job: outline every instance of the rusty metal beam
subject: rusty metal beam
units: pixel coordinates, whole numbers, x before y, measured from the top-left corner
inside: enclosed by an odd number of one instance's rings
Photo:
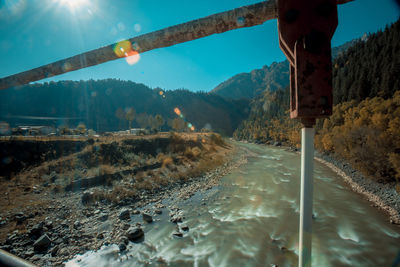
[[[267,21],[277,17],[277,6],[275,0],[271,0],[261,2],[256,4],[245,6],[228,11],[212,15],[199,19],[173,26],[129,39],[128,40],[132,45],[133,49],[140,53],[189,41],[208,36],[213,34],[226,32],[235,29],[259,25]],[[6,77],[0,79],[0,89],[4,89],[25,84],[47,78],[114,60],[122,57],[113,51],[117,44],[116,43],[61,60],[36,68]],[[337,0],[341,4],[354,0]]]

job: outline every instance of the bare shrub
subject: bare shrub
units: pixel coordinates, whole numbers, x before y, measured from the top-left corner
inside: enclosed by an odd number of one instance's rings
[[[136,182],[135,187],[140,190],[142,189],[147,190],[152,190],[153,188],[153,184],[147,179],[137,183]]]
[[[107,164],[104,164],[99,166],[99,175],[106,175],[114,173],[114,170],[112,166]]]
[[[195,158],[197,158],[202,152],[202,150],[197,146],[196,146],[191,149],[191,150],[194,157]]]
[[[222,147],[228,146],[227,145],[223,138],[218,134],[212,133],[210,136],[210,140],[215,144]]]
[[[187,147],[184,153],[185,156],[190,159],[193,160],[197,159],[201,153],[201,149],[198,147],[196,146],[192,148],[191,147]]]
[[[173,159],[171,157],[167,156],[163,159],[162,164],[162,168],[168,167],[172,165],[173,165]]]

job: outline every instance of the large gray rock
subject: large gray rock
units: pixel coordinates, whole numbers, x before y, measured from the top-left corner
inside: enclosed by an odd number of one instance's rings
[[[119,219],[122,220],[129,220],[130,218],[130,214],[129,209],[124,209],[120,212],[119,217]]]
[[[37,252],[42,252],[47,250],[51,244],[51,239],[46,235],[48,234],[44,234],[37,240],[35,242],[33,246],[34,246],[34,250]]]
[[[17,222],[17,224],[20,224],[24,222],[27,218],[23,212],[17,212],[15,215],[15,219]]]
[[[78,220],[74,222],[73,227],[74,229],[78,229],[81,225],[81,222]]]
[[[144,233],[142,229],[138,227],[132,227],[127,231],[126,236],[130,241],[136,241],[143,237],[144,235]]]
[[[154,222],[153,221],[152,216],[146,213],[143,213],[142,216],[143,216],[143,220],[148,223]]]
[[[82,195],[81,200],[84,205],[94,201],[94,196],[95,198],[94,192],[90,191],[85,191]]]
[[[156,208],[155,213],[160,215],[161,213],[162,215],[162,210],[161,209],[157,209]]]
[[[127,247],[126,247],[125,243],[121,243],[117,246],[119,246],[120,253],[121,252],[125,251]]]
[[[42,233],[43,228],[44,224],[42,221],[41,223],[39,223],[33,226],[29,231],[29,236],[32,237],[39,237]]]
[[[176,224],[181,222],[183,221],[182,217],[178,215],[174,215],[170,220],[171,222],[176,223]]]
[[[102,222],[108,221],[107,220],[109,216],[109,215],[105,213],[101,213],[98,218],[100,218],[98,219]]]
[[[185,231],[189,231],[189,227],[187,225],[183,224],[180,225],[181,230]]]
[[[183,237],[183,234],[181,232],[177,231],[175,231],[175,233],[174,231],[172,235],[178,237]]]

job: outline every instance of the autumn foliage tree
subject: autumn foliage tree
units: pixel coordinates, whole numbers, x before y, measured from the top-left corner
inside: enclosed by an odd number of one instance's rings
[[[392,180],[400,178],[400,91],[397,91],[392,98],[384,99],[381,97],[368,98],[362,101],[358,105],[353,101],[343,103],[335,106],[332,117],[324,120],[323,125],[316,137],[316,146],[319,150],[334,153],[352,163],[353,166],[362,171],[367,175],[381,179]]]

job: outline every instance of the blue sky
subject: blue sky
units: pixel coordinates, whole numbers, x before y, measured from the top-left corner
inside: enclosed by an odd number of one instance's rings
[[[173,25],[261,1],[257,0],[203,0],[199,1],[177,0],[162,1],[158,0],[115,0],[111,1],[101,0],[0,0],[0,77],[4,77],[102,46]],[[159,49],[141,54],[140,59],[136,64],[130,65],[122,59],[55,77],[53,80],[79,80],[111,78],[117,78],[143,83],[151,87],[160,87],[167,90],[171,89],[184,88],[195,91],[201,90],[208,91],[233,75],[286,59],[278,46],[276,19],[255,27],[236,30],[177,45],[172,47]],[[333,47],[361,36],[365,33],[374,32],[397,20],[400,11],[393,0],[357,0],[339,7],[339,25],[332,41]]]

